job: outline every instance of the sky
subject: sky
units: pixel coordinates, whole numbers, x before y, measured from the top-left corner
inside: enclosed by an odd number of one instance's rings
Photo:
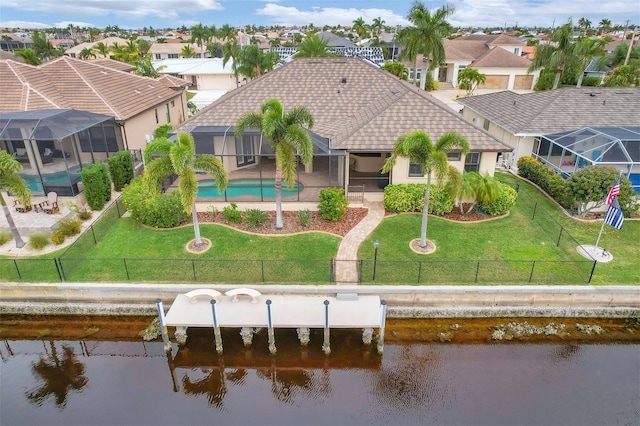
[[[300,26],[312,23],[316,26],[331,25],[350,26],[356,18],[362,17],[367,24],[380,16],[388,26],[404,25],[408,23],[405,18],[414,0],[136,0],[1,0],[0,5],[0,27],[43,28],[75,26],[103,28],[108,25],[117,25],[122,29],[150,27],[157,29],[167,28],[190,27],[196,24],[221,26],[227,24],[238,27],[248,25],[265,25]],[[447,20],[455,27],[472,27],[476,28],[497,27],[549,27],[562,25],[572,18],[575,24],[579,18],[587,18],[595,28],[602,19],[609,19],[613,25],[640,24],[640,3],[635,0],[451,0],[447,3],[455,8],[455,12]],[[422,0],[431,10],[442,6],[445,1]]]

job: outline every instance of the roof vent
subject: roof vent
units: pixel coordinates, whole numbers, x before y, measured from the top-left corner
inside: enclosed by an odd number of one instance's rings
[[[595,93],[591,92],[590,95],[590,97],[594,97],[597,95]]]
[[[341,80],[342,85],[343,84],[346,84],[347,80],[347,79],[348,78],[343,76]]]

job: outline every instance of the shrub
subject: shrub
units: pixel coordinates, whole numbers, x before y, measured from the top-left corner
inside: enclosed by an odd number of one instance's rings
[[[43,234],[34,234],[29,237],[28,247],[35,250],[40,250],[49,245],[49,238],[47,235]]]
[[[168,136],[168,132],[172,130],[173,126],[169,124],[165,124],[160,126],[154,130],[154,138],[158,139],[159,138],[167,138]]]
[[[243,221],[244,219],[244,223],[253,228],[258,228],[262,226],[267,222],[268,218],[268,213],[257,209],[249,209],[245,211]]]
[[[83,207],[77,210],[77,216],[80,220],[85,221],[91,219],[92,215],[92,212]]]
[[[111,182],[105,164],[101,163],[97,163],[84,168],[81,172],[82,181],[84,186],[85,195],[87,203],[92,210],[100,210],[103,208],[106,201],[110,200],[111,196]]]
[[[300,225],[304,227],[308,227],[311,221],[312,217],[312,213],[309,209],[306,209],[298,211],[297,216],[298,221]]]
[[[478,205],[485,213],[492,215],[502,215],[507,213],[515,204],[517,196],[516,190],[510,186],[501,182],[497,182],[500,189],[500,194],[496,200],[492,202]]]
[[[390,185],[385,188],[383,202],[385,209],[392,212],[422,212],[424,205],[424,197],[426,189],[426,184],[398,184],[396,185]],[[431,185],[430,194],[429,212],[438,215],[443,215],[450,212],[453,209],[454,201],[447,190],[441,186]]]
[[[64,236],[71,236],[79,234],[81,231],[81,223],[78,219],[66,218],[58,223],[57,227],[57,231],[61,232]]]
[[[64,234],[60,231],[55,231],[51,236],[51,241],[56,245],[58,245],[63,244],[66,238]]]
[[[602,204],[610,189],[618,178],[620,172],[617,168],[609,166],[588,166],[571,175],[567,182],[567,189],[572,195],[579,214],[584,214],[595,207]],[[625,217],[629,217],[635,213],[639,208],[638,203],[635,199],[636,194],[630,182],[626,176],[622,176],[620,182],[620,193],[618,197],[618,201]]]
[[[3,245],[12,240],[12,234],[5,232],[0,232],[0,246]]]
[[[348,204],[347,198],[343,188],[326,188],[321,189],[319,199],[320,199],[319,210],[321,217],[326,220],[338,221],[342,219],[347,212]]]
[[[551,169],[546,167],[540,162],[529,156],[523,156],[518,161],[518,174],[523,177],[533,182],[561,205],[566,208],[572,207],[575,202],[573,194],[568,188],[567,183],[562,176]]]
[[[598,77],[584,77],[582,81],[582,86],[596,87],[601,85],[601,79]]]
[[[187,216],[183,208],[178,191],[172,191],[167,194],[161,194],[157,192],[147,190],[144,186],[141,177],[135,179],[128,185],[124,188],[122,199],[125,206],[131,213],[133,219],[147,226],[158,228],[171,228],[177,226],[186,220]]]
[[[130,183],[134,176],[133,161],[133,157],[131,151],[120,151],[108,159],[109,170],[113,183],[115,191],[120,192],[126,185]]]
[[[223,208],[223,215],[226,221],[232,223],[242,223],[242,212],[237,209],[237,204],[232,202],[230,205]]]

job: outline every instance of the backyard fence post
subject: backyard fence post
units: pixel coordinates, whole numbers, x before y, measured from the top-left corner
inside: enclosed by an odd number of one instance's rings
[[[534,270],[536,262],[534,259],[532,262],[532,266],[529,278],[529,283],[531,283],[533,274],[534,272]]]
[[[421,278],[422,261],[419,261],[419,267],[418,274],[417,283],[420,284]]]
[[[17,263],[17,259],[13,259],[14,264],[16,271],[18,275],[19,280],[22,280],[22,276],[21,276],[19,268]]]
[[[62,275],[62,281],[66,281],[66,277],[63,266],[62,260],[61,256],[60,258],[58,258],[60,270]]]
[[[121,215],[119,207],[119,200],[116,200],[115,204],[117,212],[119,219],[121,216]]]
[[[58,265],[58,258],[54,258],[54,262],[58,276],[61,282],[62,282],[62,276],[60,271],[60,267]]]
[[[560,227],[560,231],[559,236],[557,242],[557,246],[558,248],[561,240],[561,239],[564,227]]]
[[[329,281],[330,283],[334,283],[335,281],[335,258],[332,258],[330,262],[329,269],[330,267],[330,274]]]
[[[195,282],[197,280],[196,273],[195,264],[195,260],[193,259],[191,260],[192,266],[193,278]]]
[[[537,200],[534,205],[533,213],[532,216],[532,220],[534,220],[536,212],[537,206],[538,205]]]
[[[126,258],[123,258],[123,262],[125,271],[127,278],[127,280],[130,280],[130,278],[127,265],[126,260]]]
[[[360,283],[362,282],[362,278],[363,262],[364,262],[363,259],[360,259],[359,263],[358,278],[358,283]]]
[[[590,275],[588,279],[587,283],[590,283],[592,279],[596,267],[597,261],[594,260],[593,265],[591,269]]]
[[[480,266],[480,259],[479,261],[478,259],[477,264],[475,275],[474,283],[476,283],[478,282],[478,278]]]
[[[92,224],[90,227],[92,234],[94,242],[94,244],[97,244],[97,240],[95,234],[95,232]]]
[[[261,260],[261,271],[262,283],[266,282],[265,281],[264,266],[264,260]]]

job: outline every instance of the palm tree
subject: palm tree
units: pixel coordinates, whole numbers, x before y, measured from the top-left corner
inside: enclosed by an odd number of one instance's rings
[[[279,54],[276,52],[263,52],[257,45],[247,45],[238,52],[237,58],[237,72],[251,79],[257,78],[263,74],[272,70],[279,59]]]
[[[160,66],[157,68],[154,67],[151,61],[151,54],[148,54],[142,58],[140,58],[135,62],[136,70],[133,71],[133,73],[140,76],[144,76],[154,78],[160,78],[159,71],[164,68],[164,66]]]
[[[21,237],[13,219],[9,208],[6,203],[1,191],[6,191],[15,195],[15,196],[23,206],[29,206],[31,202],[31,193],[24,179],[16,173],[23,169],[22,164],[16,160],[14,156],[3,150],[0,153],[0,204],[2,205],[8,225],[16,243],[16,248],[22,248],[25,244]]]
[[[447,159],[447,151],[459,148],[464,156],[470,151],[469,143],[464,136],[456,132],[451,132],[443,134],[434,145],[428,135],[423,131],[414,131],[400,136],[395,142],[390,156],[385,162],[382,172],[387,173],[391,171],[399,157],[403,157],[420,166],[422,173],[427,176],[427,183],[425,192],[422,221],[420,247],[427,248],[427,227],[432,173],[436,178],[439,185],[443,185],[449,172],[449,165]]]
[[[373,31],[376,36],[380,34],[384,28],[385,21],[380,17],[378,17],[373,19],[372,26]]]
[[[394,62],[388,61],[380,67],[381,69],[391,73],[391,74],[395,75],[401,79],[407,81],[409,72],[407,68],[403,63],[399,62]]]
[[[19,49],[14,51],[14,55],[23,59],[25,64],[27,64],[36,66],[41,64],[42,62],[33,49]]]
[[[236,39],[232,37],[232,38],[225,42],[222,47],[223,61],[223,68],[227,64],[230,59],[232,60],[232,67],[236,81],[236,86],[239,87],[238,70],[238,62],[237,60],[239,52]]]
[[[209,39],[209,35],[207,27],[202,25],[203,24],[199,23],[191,27],[191,43],[194,43],[201,47],[201,51],[205,51],[204,47]],[[194,56],[183,56],[189,58]]]
[[[92,50],[98,53],[103,57],[105,58],[109,58],[110,50],[110,49],[104,42],[100,41],[93,46]]]
[[[359,17],[353,21],[353,25],[351,29],[353,33],[354,32],[359,36],[357,37],[363,38],[367,37],[368,33],[368,32],[366,28],[366,24],[363,18]]]
[[[193,137],[188,133],[179,133],[176,143],[162,137],[151,141],[146,147],[143,154],[146,166],[144,181],[148,188],[152,190],[159,190],[162,182],[171,175],[178,175],[178,190],[180,194],[182,205],[186,213],[192,215],[195,237],[195,245],[200,247],[203,243],[201,238],[195,203],[197,196],[198,184],[195,171],[202,171],[212,175],[221,194],[226,188],[228,180],[227,173],[222,163],[218,158],[208,154],[196,155]],[[154,158],[154,154],[160,154]]]
[[[189,45],[185,45],[182,49],[180,53],[180,55],[184,58],[193,58],[196,56],[196,52],[193,47]]]
[[[320,38],[317,33],[306,34],[304,41],[298,46],[298,51],[293,56],[294,59],[300,58],[323,57],[336,57],[337,55],[328,51],[327,48],[328,39]]]
[[[453,7],[446,5],[439,8],[432,14],[426,6],[422,2],[416,1],[410,10],[407,19],[414,25],[405,28],[407,29],[403,34],[405,41],[412,46],[410,48],[422,53],[424,63],[421,78],[420,86],[424,91],[426,84],[427,70],[431,71],[445,61],[445,53],[443,39],[449,35],[451,31],[451,26],[445,19],[455,11]]]
[[[268,139],[276,154],[275,194],[276,198],[276,229],[281,229],[283,226],[281,200],[281,188],[283,179],[288,188],[292,188],[295,182],[296,171],[297,167],[296,153],[299,155],[303,164],[309,164],[313,157],[313,144],[309,135],[301,126],[305,125],[309,129],[313,128],[314,120],[310,112],[303,106],[297,106],[285,113],[284,106],[276,99],[272,98],[265,101],[260,108],[260,112],[246,112],[237,119],[236,126],[236,137],[241,138],[244,131],[249,128],[257,130]]]
[[[463,204],[460,202],[460,210],[462,214],[467,215],[478,203],[483,204],[490,203],[496,200],[500,195],[500,188],[497,181],[487,173],[483,174],[476,172],[465,172],[463,175],[463,179],[462,186],[459,193],[459,198],[461,202],[464,198],[472,199],[469,209],[465,212],[463,210]]]
[[[599,27],[601,31],[601,33],[608,33],[611,28],[611,20],[607,19],[602,19],[599,24]]]
[[[229,40],[234,39],[237,37],[237,31],[233,26],[232,28],[229,24],[225,24],[219,29],[218,33],[222,40],[225,41]]]
[[[90,58],[91,57],[95,58],[96,56],[92,49],[88,48],[83,48],[79,53],[78,55],[80,59],[84,59],[85,60]]]
[[[561,77],[568,65],[573,64],[582,64],[586,61],[587,44],[580,40],[576,41],[573,40],[573,25],[570,19],[568,22],[560,27],[551,35],[550,39],[555,44],[546,44],[538,46],[535,57],[529,67],[529,72],[536,70],[543,67],[555,71],[555,77],[552,89],[557,89],[560,81]]]
[[[588,31],[591,26],[591,21],[586,18],[583,17],[578,20],[578,25],[582,28],[584,29],[584,36],[586,36],[588,35]]]

